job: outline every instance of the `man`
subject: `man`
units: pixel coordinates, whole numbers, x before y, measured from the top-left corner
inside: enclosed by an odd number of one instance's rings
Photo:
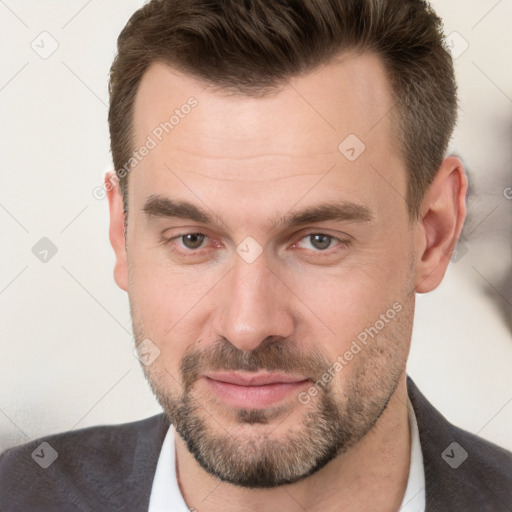
[[[9,450],[0,460],[0,507],[2,511],[176,510],[221,511],[512,511],[512,454],[449,424],[425,399],[405,373],[413,322],[415,293],[428,293],[441,283],[465,218],[466,179],[460,160],[444,155],[456,120],[456,89],[451,59],[443,44],[441,22],[428,5],[419,0],[274,0],[154,0],[135,13],[118,39],[118,53],[111,70],[109,122],[115,172],[106,177],[111,219],[110,239],[116,255],[115,280],[129,295],[136,343],[145,374],[165,413],[137,423],[67,432]]]

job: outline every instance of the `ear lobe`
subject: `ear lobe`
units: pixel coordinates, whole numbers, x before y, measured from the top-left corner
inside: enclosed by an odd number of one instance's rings
[[[454,157],[448,157],[443,162],[438,170],[434,179],[428,190],[422,203],[420,219],[418,221],[418,231],[415,243],[417,256],[416,269],[416,281],[415,292],[420,293],[426,293],[435,289],[442,281],[461,232],[466,214],[466,202],[467,180],[461,161]]]
[[[109,204],[110,216],[109,238],[115,253],[116,261],[114,271],[114,278],[118,286],[125,291],[127,291],[128,285],[127,257],[126,250],[125,227],[125,218],[122,195],[119,188],[119,181],[114,171],[109,171],[105,176],[104,182]]]

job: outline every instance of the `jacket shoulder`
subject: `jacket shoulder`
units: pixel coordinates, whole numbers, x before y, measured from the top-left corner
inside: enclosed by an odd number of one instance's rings
[[[162,443],[169,425],[165,415],[161,414],[144,420],[123,424],[91,427],[44,437],[8,450],[0,456],[0,510],[51,511],[120,510],[135,510],[147,508],[152,481]]]
[[[426,486],[427,510],[445,510],[471,512],[510,512],[512,505],[512,453],[476,435],[454,426],[429,403],[409,378],[408,391],[417,419],[424,463]]]
[[[509,512],[512,507],[512,453],[503,448],[476,435],[452,425],[452,440],[441,453],[440,458],[450,475],[450,479],[445,482],[451,481],[459,483],[459,492],[464,492],[466,500],[471,501],[474,509],[480,512]],[[425,471],[430,474],[436,471],[435,465],[429,459],[425,466]]]

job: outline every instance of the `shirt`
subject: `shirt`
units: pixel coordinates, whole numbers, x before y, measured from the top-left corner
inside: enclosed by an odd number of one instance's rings
[[[175,433],[174,427],[171,425],[164,440],[159,457],[152,486],[148,512],[190,512],[179,489],[176,472]],[[408,412],[411,435],[411,453],[409,475],[406,490],[398,512],[424,512],[426,504],[425,497],[425,480],[423,460],[416,417],[412,405],[409,400],[408,407]]]

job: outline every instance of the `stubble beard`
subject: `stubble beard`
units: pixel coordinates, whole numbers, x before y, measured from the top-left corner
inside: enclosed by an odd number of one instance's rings
[[[185,443],[188,449],[203,469],[220,480],[246,488],[268,488],[295,483],[317,472],[336,457],[350,449],[372,429],[386,408],[405,370],[405,359],[397,350],[402,342],[396,327],[384,340],[373,340],[374,345],[367,346],[363,357],[350,375],[350,382],[345,382],[342,392],[335,393],[333,382],[326,384],[307,407],[298,401],[292,408],[240,409],[235,411],[235,426],[225,427],[225,416],[215,418],[218,408],[204,398],[198,399],[195,385],[202,370],[243,370],[248,371],[267,370],[293,371],[312,376],[313,385],[331,364],[320,353],[300,355],[288,340],[263,343],[250,353],[241,351],[225,340],[214,344],[207,350],[188,352],[180,363],[180,379],[183,384],[182,393],[172,393],[169,389],[177,387],[176,379],[171,377],[168,371],[153,363],[152,367],[144,367],[146,378],[169,420]],[[299,421],[285,430],[279,425],[298,408],[305,408]],[[135,341],[145,339],[140,328]],[[242,426],[243,434],[237,437],[236,430]],[[251,429],[248,436],[248,424]]]

